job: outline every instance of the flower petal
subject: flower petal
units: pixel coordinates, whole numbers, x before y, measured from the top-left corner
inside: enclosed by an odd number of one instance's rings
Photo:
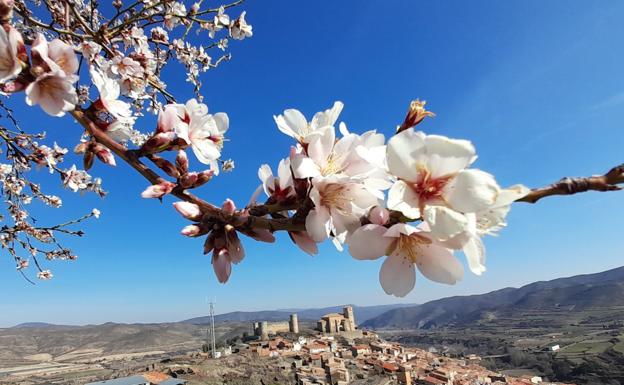
[[[213,256],[212,261],[214,271],[217,278],[220,283],[226,283],[231,275],[231,264],[227,256],[227,251],[223,249],[219,252],[213,252]]]
[[[349,251],[353,258],[361,260],[373,260],[385,255],[390,244],[396,240],[390,237],[384,237],[384,235],[387,230],[385,227],[374,224],[368,224],[357,229],[349,238]]]
[[[382,287],[387,294],[402,297],[406,296],[415,286],[416,275],[414,266],[406,259],[398,255],[387,257],[380,269],[379,277]]]
[[[425,245],[421,245],[420,250],[420,254],[417,261],[417,265],[421,273],[427,278],[436,282],[448,284],[454,284],[463,278],[463,268],[460,262],[453,256],[452,251],[448,249],[432,243]]]
[[[414,219],[420,218],[421,214],[419,207],[419,197],[404,181],[400,180],[393,184],[388,193],[388,201],[387,205],[390,210],[398,210],[408,217]]]
[[[328,238],[329,233],[330,219],[329,211],[322,207],[317,207],[317,208],[309,212],[306,218],[306,229],[308,233],[315,242],[321,242]]]
[[[456,177],[451,180],[445,189],[445,198],[448,203],[453,209],[464,213],[481,211],[490,207],[495,203],[500,191],[500,188],[491,174],[475,169],[470,169],[459,172]]]
[[[318,248],[316,243],[306,232],[300,231],[302,232],[289,232],[289,234],[294,243],[302,250],[308,254],[312,256],[318,254]]]
[[[425,135],[421,132],[416,132],[412,129],[407,129],[398,134],[394,135],[388,142],[386,150],[387,156],[388,167],[391,174],[403,179],[410,181],[416,181],[418,177],[418,164],[423,161],[423,156],[426,155],[425,140]]]
[[[462,233],[466,232],[469,228],[469,221],[466,215],[442,206],[426,206],[423,216],[430,229],[432,236],[440,241],[448,240]]]
[[[485,262],[485,249],[484,245],[482,241],[478,236],[474,236],[463,246],[463,251],[466,256],[470,270],[476,275],[480,275],[486,271]]]

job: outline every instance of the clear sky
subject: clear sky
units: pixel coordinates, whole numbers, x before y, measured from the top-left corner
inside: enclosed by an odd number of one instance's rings
[[[341,119],[356,133],[375,128],[388,135],[402,119],[410,99],[423,98],[438,116],[418,126],[427,132],[472,140],[480,156],[476,166],[494,174],[502,186],[523,183],[534,188],[566,176],[600,174],[623,160],[624,131],[624,1],[540,1],[321,1],[307,2],[250,0],[243,5],[254,31],[253,39],[232,43],[233,61],[203,75],[205,100],[212,112],[226,111],[232,122],[223,156],[236,160],[237,169],[210,182],[200,193],[218,204],[229,196],[242,206],[258,184],[257,168],[266,161],[274,167],[286,155],[291,141],[276,130],[272,117],[287,108],[296,107],[309,116],[339,100],[346,104]],[[177,232],[187,223],[171,208],[172,198],[161,204],[139,198],[147,183],[122,164],[112,171],[98,164],[92,174],[102,176],[109,195],[104,199],[61,192],[66,204],[59,210],[36,210],[42,223],[76,217],[98,206],[103,217],[86,225],[86,237],[66,241],[80,255],[76,262],[45,262],[55,275],[55,279],[32,286],[15,273],[13,260],[4,252],[0,261],[0,327],[33,320],[67,324],[175,321],[206,314],[206,298],[215,298],[217,312],[354,304],[417,303],[446,296],[480,293],[539,280],[604,270],[623,265],[622,219],[624,215],[624,193],[589,193],[579,196],[547,199],[536,205],[516,204],[509,217],[509,226],[499,237],[486,239],[488,271],[480,278],[467,273],[464,281],[452,287],[431,283],[419,275],[414,292],[401,300],[385,295],[377,280],[381,261],[360,262],[326,244],[314,259],[302,253],[281,234],[274,246],[244,240],[247,256],[234,270],[229,283],[221,286],[214,277],[209,258],[202,255],[202,240],[184,238]],[[26,127],[45,129],[50,138],[72,148],[81,130],[70,118],[50,118],[23,104],[23,94],[11,100]],[[171,89],[184,97],[190,96],[190,87],[172,76]],[[153,128],[155,118],[139,123],[147,130]],[[41,177],[58,184],[43,171]]]

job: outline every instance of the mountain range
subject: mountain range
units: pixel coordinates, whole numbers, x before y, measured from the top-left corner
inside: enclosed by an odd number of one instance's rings
[[[297,313],[299,320],[306,321],[315,321],[321,318],[325,314],[337,312],[342,313],[343,306],[333,306],[331,307],[304,309],[285,309],[265,311],[259,311],[245,312],[239,311],[215,315],[215,322],[242,322],[265,321],[285,321],[289,319],[290,314]],[[390,310],[403,308],[409,306],[414,306],[414,304],[392,304],[388,305],[361,306],[352,305],[357,323],[361,324]],[[199,325],[207,324],[211,321],[209,316],[203,316],[181,321],[183,323]]]
[[[624,306],[624,266],[615,269],[593,274],[589,274],[532,283],[518,288],[506,288],[480,295],[456,296],[432,301],[419,305],[392,309],[362,323],[362,327],[376,329],[428,329],[452,326],[464,326],[501,318],[518,318],[527,312],[550,311],[562,313],[590,309]]]

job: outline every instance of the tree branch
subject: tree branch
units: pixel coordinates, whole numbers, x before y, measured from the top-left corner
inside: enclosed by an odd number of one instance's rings
[[[618,184],[624,184],[624,163],[609,170],[606,174],[597,176],[572,178],[566,177],[557,182],[547,186],[533,189],[529,194],[522,198],[517,200],[517,202],[535,203],[541,199],[549,196],[558,195],[569,195],[589,191],[610,191],[623,190]]]

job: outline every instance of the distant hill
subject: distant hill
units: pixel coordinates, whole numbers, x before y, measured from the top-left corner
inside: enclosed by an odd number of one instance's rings
[[[337,312],[342,312],[343,306],[334,306],[333,307],[306,309],[285,309],[269,311],[241,312],[233,312],[215,315],[215,322],[243,322],[288,320],[290,314],[297,313],[299,320],[317,320],[322,316],[328,313]],[[360,324],[389,310],[410,306],[414,306],[414,304],[393,304],[389,305],[361,306],[353,305],[354,313],[357,323]],[[203,316],[181,321],[183,323],[200,325],[209,323],[211,319],[207,316]]]
[[[61,325],[56,325],[48,323],[42,322],[25,322],[27,323],[22,323],[11,327],[16,329],[19,328],[46,328],[59,326]]]
[[[393,309],[363,322],[361,326],[376,329],[426,329],[456,325],[466,325],[476,322],[480,322],[489,317],[505,316],[512,317],[524,311],[540,309],[575,310],[614,306],[624,306],[624,266],[603,272],[537,282],[518,288],[506,288],[481,295],[457,296],[428,302],[421,305]]]

